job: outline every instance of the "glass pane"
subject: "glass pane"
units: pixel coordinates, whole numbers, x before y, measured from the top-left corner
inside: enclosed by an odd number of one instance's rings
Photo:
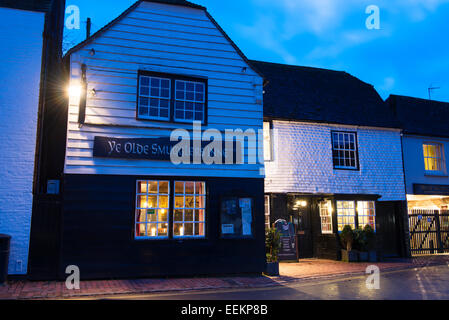
[[[147,192],[152,193],[157,193],[158,191],[157,181],[149,181],[148,186],[149,191]]]
[[[168,224],[159,224],[158,233],[159,236],[167,236],[168,234]]]
[[[194,194],[194,183],[192,182],[186,182],[185,185],[185,193],[188,194]]]
[[[176,196],[175,199],[175,208],[183,208],[184,206],[184,197],[182,196]]]
[[[184,182],[176,182],[175,185],[175,193],[178,194],[184,194]]]
[[[137,210],[136,222],[146,222],[146,210]]]
[[[159,196],[159,208],[168,208],[169,206],[169,197],[167,196]]]
[[[147,208],[147,196],[139,196],[138,199],[138,207],[141,208]]]
[[[201,182],[196,182],[196,194],[205,194],[205,183]]]
[[[183,210],[174,210],[174,221],[183,221]]]
[[[185,210],[185,214],[184,221],[193,221],[193,210]]]
[[[148,196],[148,202],[147,207],[150,208],[157,208],[157,196]]]
[[[169,186],[169,185],[168,181],[163,181],[159,182],[159,193],[162,194],[168,194]]]
[[[151,237],[156,237],[157,235],[157,225],[155,224],[149,224],[147,225],[148,231],[148,236]]]
[[[147,183],[145,182],[139,182],[139,187],[140,193],[147,193]]]
[[[183,235],[188,236],[192,236],[194,235],[193,230],[193,223],[185,223],[185,231],[184,229],[185,234]]]
[[[168,210],[166,209],[162,209],[158,211],[158,221],[168,221]]]
[[[195,207],[198,208],[204,208],[205,206],[205,197],[203,196],[196,196],[195,199],[196,200]]]
[[[185,199],[185,208],[194,208],[194,196],[186,196]]]
[[[174,223],[174,236],[182,236],[184,235],[183,224],[181,223]]]
[[[145,224],[137,224],[136,227],[136,236],[138,237],[142,237],[146,236]]]
[[[147,212],[147,221],[150,222],[157,222],[157,216],[156,209],[148,209]]]

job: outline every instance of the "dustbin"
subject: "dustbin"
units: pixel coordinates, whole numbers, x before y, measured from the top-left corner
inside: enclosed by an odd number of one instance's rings
[[[7,280],[8,270],[9,259],[10,245],[11,236],[3,234],[0,234],[0,284],[4,283]]]

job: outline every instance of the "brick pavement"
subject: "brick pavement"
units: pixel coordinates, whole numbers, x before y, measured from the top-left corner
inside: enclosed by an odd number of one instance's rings
[[[431,256],[409,259],[398,259],[386,262],[368,263],[347,263],[336,261],[316,259],[304,259],[297,263],[280,263],[280,276],[276,277],[258,276],[177,278],[151,279],[104,280],[92,281],[81,281],[80,290],[67,290],[64,282],[50,281],[33,282],[29,281],[11,281],[4,285],[0,285],[0,299],[54,299],[125,294],[137,294],[199,290],[245,288],[256,288],[281,285],[303,280],[334,277],[345,275],[358,275],[364,274],[367,266],[373,264],[377,265],[381,271],[395,270],[443,264],[449,265],[449,255]]]

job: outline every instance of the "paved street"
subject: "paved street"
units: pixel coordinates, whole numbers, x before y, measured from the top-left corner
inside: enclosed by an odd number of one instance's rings
[[[370,290],[366,288],[366,276],[349,277],[345,276],[327,280],[307,280],[281,286],[265,288],[218,290],[214,291],[182,293],[116,296],[105,299],[160,300],[266,300],[270,299],[281,300],[305,300],[328,299],[343,299],[347,300],[360,299],[370,299],[387,300],[391,299],[422,300],[449,299],[449,265],[441,265],[408,270],[380,272],[380,290]]]

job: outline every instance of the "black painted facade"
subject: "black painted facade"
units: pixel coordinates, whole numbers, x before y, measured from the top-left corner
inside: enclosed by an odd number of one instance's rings
[[[206,239],[162,240],[141,240],[134,239],[136,180],[145,179],[168,179],[168,177],[89,175],[66,175],[64,181],[64,194],[62,220],[61,259],[59,267],[59,274],[62,279],[67,265],[77,265],[80,269],[82,279],[170,276],[186,276],[190,275],[260,273],[265,270],[263,179],[178,177],[171,177],[169,179],[205,181],[207,189],[206,228]],[[232,196],[253,198],[253,237],[249,239],[221,239],[220,234],[220,203],[222,198]]]
[[[336,201],[340,200],[355,201],[375,201],[376,207],[376,221],[377,249],[380,257],[392,257],[390,256],[402,257],[407,256],[408,230],[406,222],[406,205],[405,201],[376,201],[380,196],[372,195],[324,195],[296,194],[269,194],[270,198],[270,223],[272,224],[278,219],[282,219],[295,224],[297,238],[298,258],[319,258],[335,260],[341,260],[341,249],[340,240],[338,234],[337,213],[334,209],[332,214],[333,234],[322,234],[321,229],[321,222],[319,210],[319,203],[324,200],[331,200],[333,208],[336,208]],[[302,200],[307,202],[307,206],[303,207],[295,207],[294,204],[298,200]],[[296,219],[299,223],[294,223]]]

